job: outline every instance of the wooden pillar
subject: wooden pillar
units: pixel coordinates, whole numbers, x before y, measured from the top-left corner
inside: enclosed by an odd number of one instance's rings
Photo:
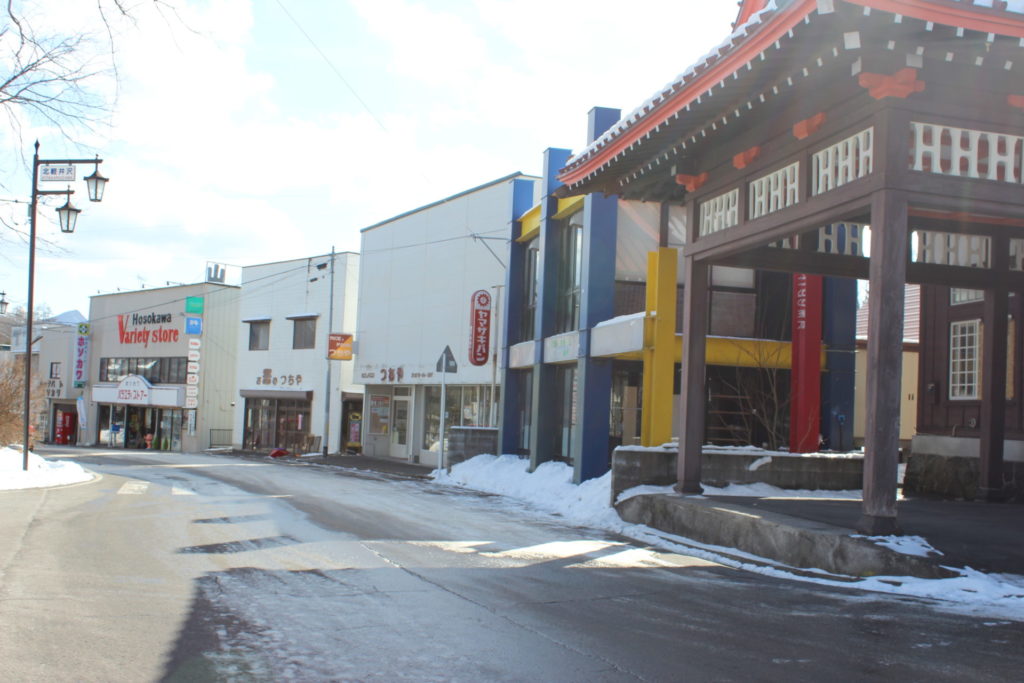
[[[992,261],[990,265],[996,275],[994,288],[986,290],[983,311],[982,351],[981,366],[982,404],[980,418],[979,468],[978,499],[998,502],[1004,498],[1003,467],[1005,431],[1008,319],[1008,289],[1004,275],[1009,269],[1009,239],[1005,236],[992,237],[991,246]]]
[[[680,395],[680,429],[676,490],[681,493],[701,493],[701,458],[704,435],[706,402],[705,373],[706,340],[708,317],[708,278],[709,268],[706,263],[689,256],[685,258],[684,286],[682,372]]]
[[[907,217],[907,199],[905,193],[889,190],[879,190],[872,195],[871,216],[871,239],[869,277],[869,301],[866,422],[862,514],[857,530],[870,535],[884,535],[899,533],[896,518],[897,479],[899,455],[899,421],[900,411],[904,306],[904,293],[909,245]]]

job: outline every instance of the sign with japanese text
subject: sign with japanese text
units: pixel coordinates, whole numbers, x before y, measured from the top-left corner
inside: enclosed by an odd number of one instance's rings
[[[193,415],[199,403],[198,394],[201,340],[195,336],[188,339],[188,358],[186,368],[186,387],[185,408],[190,409]],[[194,298],[198,298],[201,304],[202,300],[201,297],[189,297],[190,299]],[[187,302],[185,307],[188,308]]]
[[[820,366],[822,323],[822,308],[823,288],[821,275],[793,274],[793,306],[790,423],[790,451],[794,453],[814,452],[818,449],[820,432]]]
[[[116,403],[148,404],[150,400],[150,393],[152,386],[146,379],[138,375],[130,375],[118,383],[117,388],[116,399]]]
[[[477,366],[485,365],[488,361],[490,353],[491,295],[485,290],[478,290],[471,295],[471,331],[469,357],[470,363]]]
[[[85,386],[88,378],[88,361],[90,338],[90,323],[80,323],[77,327],[76,334],[74,340],[72,374],[72,384],[74,388],[81,388]]]
[[[44,164],[39,166],[39,181],[56,181],[60,182],[67,181],[74,181],[76,174],[74,164]]]
[[[186,327],[185,332],[189,335],[202,335],[202,318],[194,317],[186,317]]]
[[[329,333],[328,360],[352,360],[353,356],[353,335],[341,333]]]

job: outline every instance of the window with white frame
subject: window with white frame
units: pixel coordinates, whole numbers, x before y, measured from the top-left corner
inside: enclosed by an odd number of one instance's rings
[[[969,303],[984,300],[984,291],[982,290],[959,288],[950,288],[950,304],[953,305]]]
[[[980,320],[953,321],[950,325],[949,366],[949,398],[963,400],[977,399],[980,394],[980,370],[981,328]]]

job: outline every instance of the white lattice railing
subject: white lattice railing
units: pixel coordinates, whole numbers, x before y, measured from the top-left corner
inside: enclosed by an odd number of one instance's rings
[[[911,122],[913,148],[911,152],[910,166],[912,170],[952,176],[991,180],[1013,183],[1021,182],[1022,147],[1024,138],[1014,135],[917,122]]]
[[[752,181],[749,186],[749,219],[755,219],[775,212],[798,203],[799,197],[799,161],[794,163]]]
[[[927,231],[916,231],[917,245],[916,261],[922,263],[968,267],[985,268],[990,267],[991,239],[985,236]]]
[[[821,150],[812,155],[811,184],[811,195],[815,196],[835,189],[847,183],[871,174],[873,170],[873,126]]]
[[[739,224],[739,189],[735,189],[702,202],[700,209],[700,235],[705,236]]]

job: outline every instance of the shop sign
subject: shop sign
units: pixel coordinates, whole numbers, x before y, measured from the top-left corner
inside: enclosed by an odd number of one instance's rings
[[[85,386],[87,381],[89,346],[90,344],[90,327],[89,323],[80,323],[77,327],[76,337],[74,341],[73,382],[73,388],[81,388]]]
[[[63,390],[64,386],[62,381],[59,379],[51,379],[47,381],[46,396],[48,398],[60,398],[63,394]]]
[[[195,409],[198,407],[199,363],[201,356],[200,352],[201,342],[199,338],[191,336],[188,340],[189,351],[187,356],[186,375],[186,388],[185,407],[188,409]]]
[[[191,335],[202,335],[202,319],[197,317],[186,317],[186,334]]]
[[[352,360],[353,356],[353,335],[342,333],[329,333],[328,356],[328,360]]]
[[[187,417],[187,430],[189,435],[192,436],[196,435],[197,421],[196,410],[192,409],[186,411]]]
[[[261,375],[257,376],[256,381],[256,385],[267,386],[292,386],[301,385],[304,377],[300,374],[287,374],[275,375],[273,369],[269,368],[265,368]]]
[[[471,295],[471,329],[469,359],[471,364],[478,366],[487,364],[490,354],[491,295],[485,290],[478,290]]]
[[[166,326],[172,324],[174,318],[168,313],[133,313],[131,314],[118,314],[118,331],[119,343],[127,345],[140,344],[147,348],[150,344],[173,343],[179,342],[180,332],[177,328]]]
[[[404,367],[400,366],[396,367],[388,367],[382,368],[378,371],[379,375],[378,379],[380,383],[401,383],[404,379]]]
[[[152,386],[145,378],[137,375],[130,375],[117,384],[116,402],[121,403],[148,404],[150,400],[150,393]]]
[[[186,297],[185,304],[185,313],[202,315],[204,311],[204,298],[200,296],[192,296]]]

